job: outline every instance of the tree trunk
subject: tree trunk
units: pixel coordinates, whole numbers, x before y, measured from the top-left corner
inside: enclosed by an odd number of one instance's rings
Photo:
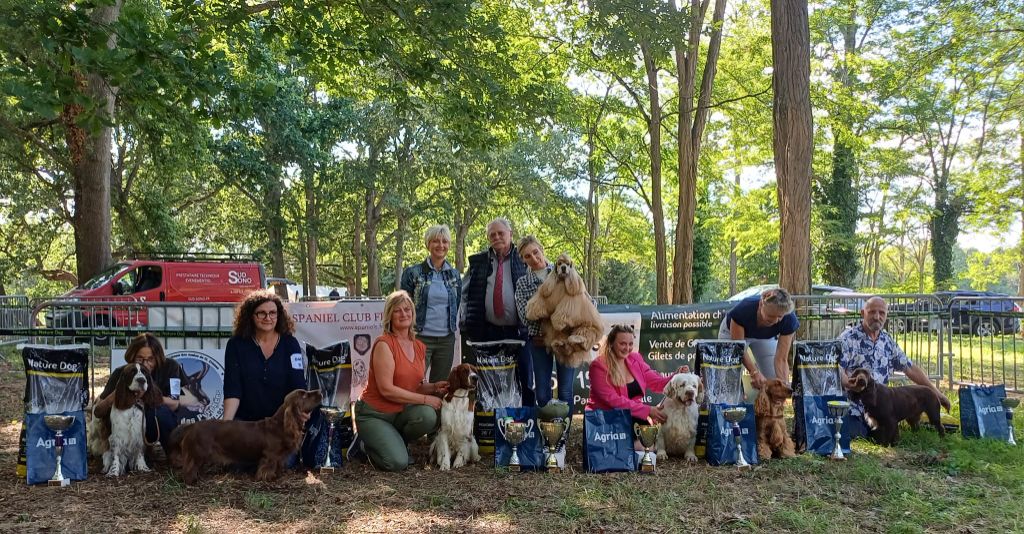
[[[729,296],[736,294],[737,292],[738,258],[736,251],[738,243],[734,236],[730,240],[729,273]],[[735,177],[736,192],[741,192],[741,176],[738,168]]]
[[[355,297],[362,296],[363,260],[362,235],[363,234],[362,225],[362,210],[356,208],[354,215],[353,239],[352,250],[354,265],[354,284],[349,289],[349,294]]]
[[[678,304],[691,303],[694,299],[693,282],[697,173],[703,133],[708,113],[720,48],[726,0],[716,0],[713,15],[711,35],[696,108],[693,103],[696,91],[696,72],[700,48],[700,39],[708,3],[697,0],[691,0],[689,37],[685,43],[680,39],[675,46],[675,56],[677,75],[678,113],[677,128],[678,198],[676,232],[673,269],[673,302]]]
[[[313,169],[304,169],[303,173],[305,190],[306,236],[306,255],[307,287],[311,288],[309,294],[316,295],[316,289],[318,285],[318,248],[319,216],[315,188]]]
[[[268,184],[264,196],[264,221],[268,239],[268,243],[271,253],[272,277],[285,278],[284,243],[285,225],[282,213],[283,184],[279,178]],[[287,287],[283,284],[275,285],[275,292],[283,299],[287,299]]]
[[[456,269],[461,273],[465,274],[466,260],[466,241],[470,227],[470,225],[463,222],[455,223],[455,251]]]
[[[648,131],[650,139],[650,151],[652,216],[655,234],[656,272],[656,299],[658,304],[669,304],[667,237],[662,196],[661,155],[661,111],[657,70],[653,54],[644,42],[640,46],[647,76],[650,113],[648,124]]]
[[[1018,120],[1018,132],[1020,139],[1019,159],[1020,169],[1020,173],[1018,195],[1019,195],[1018,202],[1021,219],[1021,228],[1022,232],[1019,241],[1020,254],[1019,259],[1019,270],[1018,295],[1024,296],[1024,114]]]
[[[833,130],[834,143],[831,174],[823,185],[823,222],[827,237],[822,248],[821,260],[826,283],[844,286],[853,286],[857,272],[856,231],[858,211],[858,199],[853,187],[858,175],[858,163],[849,136],[853,135],[852,119],[844,109],[836,112],[836,120],[842,126]],[[857,54],[856,45],[856,8],[850,12],[850,19],[841,25],[844,39],[844,56],[836,71],[837,81],[847,88],[851,87],[853,75],[851,69]]]
[[[379,220],[376,207],[376,187],[373,183],[366,192],[364,200],[365,213],[364,242],[366,250],[367,290],[368,296],[380,296],[381,292],[379,276],[379,268],[377,236]]]
[[[401,279],[403,271],[404,259],[404,248],[411,214],[399,212],[398,215],[398,226],[396,234],[396,249],[394,279],[394,290],[401,290]]]
[[[66,128],[66,140],[71,158],[74,187],[74,202],[75,210],[72,220],[74,231],[77,274],[79,280],[88,280],[112,264],[111,245],[110,182],[112,148],[112,127],[108,125],[114,120],[115,89],[100,75],[93,73],[86,73],[79,78],[79,88],[87,98],[98,104],[98,114],[103,125],[93,131],[86,131],[76,121],[83,110],[82,106],[76,104],[66,105],[61,116]],[[93,8],[90,18],[93,26],[107,31],[118,18],[122,5],[122,0],[115,0],[109,5],[99,5]],[[116,34],[110,30],[107,41],[108,50],[116,47]]]
[[[588,133],[587,147],[588,151],[587,167],[589,184],[587,202],[587,216],[586,220],[588,235],[585,251],[585,283],[591,295],[600,295],[598,269],[599,261],[598,236],[600,228],[600,207],[599,184],[594,161],[595,155],[595,143],[596,129],[600,119],[600,113],[595,119]]]
[[[776,168],[778,197],[781,219],[780,252],[780,285],[794,294],[807,294],[810,288],[810,209],[811,169],[813,145],[811,104],[809,95],[810,53],[807,0],[771,0],[771,23],[773,66],[774,159]]]
[[[944,173],[936,182],[935,195],[932,214],[929,223],[932,243],[933,273],[935,291],[951,289],[954,283],[954,275],[952,262],[953,252],[958,234],[959,210],[954,199],[950,199],[948,180],[948,175]]]

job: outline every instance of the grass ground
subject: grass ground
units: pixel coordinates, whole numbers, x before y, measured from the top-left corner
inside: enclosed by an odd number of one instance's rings
[[[401,474],[377,473],[364,464],[345,465],[331,478],[294,474],[273,485],[259,484],[244,476],[224,475],[208,477],[195,487],[186,487],[161,463],[153,472],[112,480],[98,475],[65,489],[26,486],[14,473],[25,374],[11,353],[5,362],[0,359],[0,532],[502,532],[779,532],[1024,532],[1024,447],[950,437],[942,441],[932,432],[905,433],[901,445],[890,450],[856,440],[850,460],[838,464],[808,454],[787,461],[772,461],[747,472],[672,461],[659,466],[658,475],[621,474],[593,475],[579,472],[580,458],[570,450],[570,464],[577,467],[559,475],[535,473],[510,474],[486,464],[446,473],[425,467],[426,443],[412,447],[418,464]],[[1024,418],[1017,419],[1018,436],[1024,437]]]

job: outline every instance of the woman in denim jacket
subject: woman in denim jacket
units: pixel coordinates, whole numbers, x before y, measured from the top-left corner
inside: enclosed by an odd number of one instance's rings
[[[429,368],[429,382],[437,382],[447,378],[453,363],[458,310],[461,302],[461,274],[445,260],[451,244],[451,234],[447,225],[434,225],[425,232],[424,243],[430,254],[423,262],[407,267],[403,272],[400,287],[410,295],[415,305],[417,339],[426,344],[426,361]]]

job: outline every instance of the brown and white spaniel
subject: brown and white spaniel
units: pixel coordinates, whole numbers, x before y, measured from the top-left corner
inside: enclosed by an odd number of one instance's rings
[[[282,405],[274,415],[259,421],[207,420],[176,428],[170,437],[169,454],[172,465],[179,469],[185,484],[194,484],[205,467],[212,466],[222,467],[233,464],[258,464],[256,479],[263,482],[277,480],[281,475],[288,457],[299,449],[304,433],[304,425],[313,410],[319,406],[322,398],[318,390],[294,390],[286,396]]]
[[[779,379],[770,379],[760,392],[754,404],[757,434],[757,446],[758,458],[762,461],[770,459],[774,453],[781,458],[791,458],[795,456],[795,445],[787,431],[783,410],[785,402],[792,394],[792,389]]]
[[[109,414],[100,414],[93,408],[93,422],[90,428],[88,440],[90,448],[94,454],[102,454],[103,464],[103,472],[108,476],[119,476],[131,470],[146,472],[150,470],[145,460],[145,408],[154,408],[162,403],[162,395],[145,366],[135,363],[128,363],[118,371],[118,380],[112,393],[113,401]]]
[[[462,467],[468,463],[480,461],[478,445],[473,434],[475,403],[475,395],[477,380],[476,368],[469,364],[460,364],[451,370],[448,380],[448,392],[442,400],[440,429],[430,447],[430,457],[442,471]]]

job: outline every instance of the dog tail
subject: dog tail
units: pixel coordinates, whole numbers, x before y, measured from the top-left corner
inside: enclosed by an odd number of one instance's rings
[[[941,395],[936,392],[936,394],[939,398],[940,404],[946,410],[947,414],[951,412],[951,404],[949,400],[945,397]]]

